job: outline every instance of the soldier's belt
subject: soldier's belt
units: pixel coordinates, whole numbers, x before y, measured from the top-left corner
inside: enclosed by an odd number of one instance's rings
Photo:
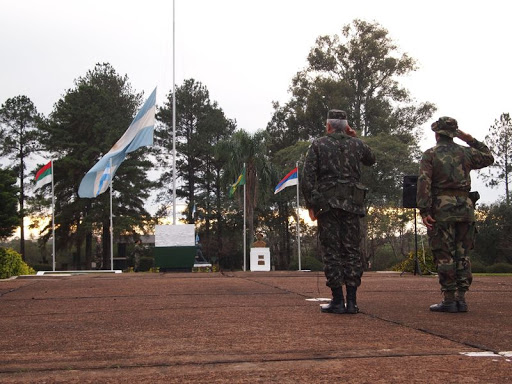
[[[468,191],[458,190],[442,190],[438,192],[437,191],[436,195],[441,196],[448,196],[459,197],[463,197],[467,198],[469,196],[469,192]]]

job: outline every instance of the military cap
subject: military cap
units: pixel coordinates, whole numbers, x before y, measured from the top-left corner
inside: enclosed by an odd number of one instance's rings
[[[444,116],[439,118],[438,121],[434,122],[431,126],[431,130],[439,134],[447,136],[452,138],[457,136],[458,124],[456,119],[449,117]]]
[[[328,111],[327,119],[334,119],[345,120],[347,119],[347,115],[346,112],[342,110],[333,109]]]

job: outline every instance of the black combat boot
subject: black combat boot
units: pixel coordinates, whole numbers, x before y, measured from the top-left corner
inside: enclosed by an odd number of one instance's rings
[[[439,312],[445,312],[454,313],[458,312],[457,303],[455,300],[455,292],[453,291],[445,291],[444,294],[444,299],[441,303],[432,305],[430,307],[430,311]]]
[[[462,291],[458,290],[456,296],[456,300],[458,312],[468,312],[468,306],[465,300],[465,291]]]
[[[332,299],[330,303],[325,305],[321,305],[321,312],[326,313],[330,313],[341,314],[346,313],[342,287],[341,286],[336,288],[331,288],[332,292]]]
[[[346,312],[350,314],[355,314],[359,312],[359,309],[357,305],[356,298],[357,287],[355,286],[348,286],[346,287],[347,293],[347,303]]]

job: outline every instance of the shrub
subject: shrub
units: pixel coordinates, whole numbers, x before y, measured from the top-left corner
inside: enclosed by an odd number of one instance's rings
[[[431,250],[427,249],[424,256],[422,252],[418,252],[418,258],[419,266],[422,274],[427,274],[433,272],[437,270],[436,266],[433,260],[433,256]],[[409,272],[414,273],[414,265],[415,251],[411,251],[406,259],[400,263],[393,266],[392,270],[396,271]]]
[[[397,263],[397,259],[394,254],[393,250],[389,244],[385,244],[380,246],[375,250],[375,254],[371,260],[372,264],[370,269],[379,271],[387,270],[393,267]]]
[[[479,260],[478,259],[474,260],[472,258],[471,263],[471,271],[474,273],[482,273],[486,272],[486,266]]]
[[[0,248],[0,278],[3,279],[15,276],[35,274],[35,270],[26,264],[22,259],[21,255],[12,249]]]
[[[506,263],[497,263],[487,267],[486,270],[487,273],[512,273],[512,264]]]
[[[153,267],[154,263],[154,258],[152,257],[141,257],[139,267],[139,271],[148,271]]]
[[[52,271],[52,265],[48,264],[35,264],[34,266],[33,264],[33,269],[36,271]]]

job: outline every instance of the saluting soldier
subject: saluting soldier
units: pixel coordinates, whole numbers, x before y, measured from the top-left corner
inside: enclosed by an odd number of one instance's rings
[[[330,303],[321,307],[322,312],[341,314],[346,313],[357,314],[356,290],[360,285],[363,272],[360,247],[361,237],[360,218],[366,214],[364,203],[366,188],[360,183],[362,165],[369,166],[375,164],[375,157],[369,146],[356,137],[356,132],[348,125],[346,112],[339,110],[329,110],[327,118],[326,135],[313,141],[307,153],[302,176],[302,189],[310,217],[313,221],[318,220],[318,228],[327,286],[331,288],[332,296]],[[343,285],[346,285],[347,299],[346,308],[343,292]]]
[[[486,145],[459,129],[457,121],[450,117],[441,117],[430,126],[435,133],[436,145],[424,152],[420,164],[417,191],[417,204],[424,224],[427,228],[430,246],[435,260],[443,298],[441,303],[430,306],[430,311],[443,312],[468,312],[465,296],[472,282],[471,263],[467,252],[474,247],[475,227],[475,218],[474,214],[475,204],[479,197],[478,192],[470,192],[471,188],[470,170],[483,168],[493,164],[494,159],[490,150]],[[459,145],[453,141],[454,136],[468,144],[468,146]]]

